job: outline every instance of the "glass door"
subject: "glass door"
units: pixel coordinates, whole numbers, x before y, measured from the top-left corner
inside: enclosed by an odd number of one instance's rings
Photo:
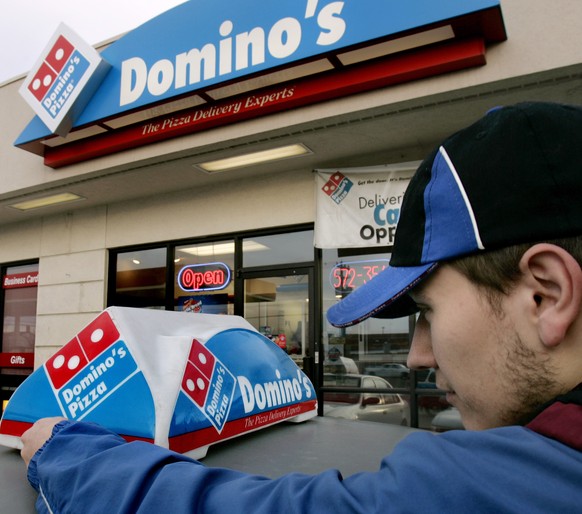
[[[314,355],[313,308],[313,268],[290,268],[274,271],[244,272],[244,318],[258,330],[290,355],[296,363],[310,375],[312,370],[310,364]]]

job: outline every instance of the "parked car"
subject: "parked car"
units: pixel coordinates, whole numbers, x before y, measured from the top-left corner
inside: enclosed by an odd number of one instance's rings
[[[461,419],[460,413],[457,408],[451,406],[435,415],[431,423],[431,430],[438,432],[444,432],[449,430],[464,429],[464,426]]]
[[[324,374],[324,386],[347,388],[351,391],[324,392],[324,415],[332,417],[354,420],[360,420],[389,423],[408,426],[409,407],[399,394],[383,392],[361,392],[356,389],[392,389],[391,384],[383,378],[369,375],[349,374],[338,375],[334,374]]]
[[[365,368],[364,373],[368,375],[377,376],[384,378],[407,378],[410,372],[408,368],[404,365],[399,363],[383,363],[385,364],[369,366]]]
[[[418,405],[423,409],[430,411],[441,410],[449,406],[443,391],[439,393],[436,384],[436,377],[435,370],[430,368],[422,380],[417,383],[417,388],[422,390],[435,391],[435,394],[423,394],[418,397]]]

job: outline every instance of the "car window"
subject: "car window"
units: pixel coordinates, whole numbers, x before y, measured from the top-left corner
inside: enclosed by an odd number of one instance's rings
[[[396,394],[380,394],[380,404],[391,404],[398,403],[399,399]],[[385,389],[391,387],[388,383],[384,381],[379,378],[374,378],[375,387],[379,389]]]
[[[358,393],[338,392],[325,392],[325,401],[330,402],[350,404],[354,404],[358,403],[360,395]]]
[[[375,388],[377,387],[373,377],[364,377],[362,380],[362,388],[366,389],[370,389]],[[378,394],[374,392],[370,393],[370,392],[366,393],[363,393],[363,399],[378,398],[380,403],[382,399],[380,399]]]
[[[339,387],[360,388],[360,381],[359,377],[341,374],[324,374],[324,386],[333,387]],[[325,402],[334,402],[350,404],[357,404],[360,400],[360,394],[356,392],[348,392],[341,391],[337,392],[325,392]]]
[[[364,389],[371,388],[376,388],[376,385],[373,378],[371,377],[364,377],[362,381],[362,388],[366,388]]]

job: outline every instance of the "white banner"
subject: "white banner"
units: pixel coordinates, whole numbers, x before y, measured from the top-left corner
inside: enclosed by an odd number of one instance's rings
[[[317,248],[349,248],[383,246],[392,245],[405,189],[420,162],[409,162],[395,165],[376,166],[372,167],[316,170],[316,213],[314,243]]]

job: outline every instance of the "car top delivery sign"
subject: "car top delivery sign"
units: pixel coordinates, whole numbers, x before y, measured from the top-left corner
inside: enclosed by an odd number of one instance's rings
[[[76,118],[81,112],[107,73],[109,66],[94,48],[89,45],[65,25],[61,24],[20,88],[20,93],[51,132],[64,136],[69,132]]]
[[[210,445],[283,421],[302,422],[318,414],[315,389],[307,376],[284,351],[258,332],[243,318],[230,315],[202,314],[119,307],[109,307],[81,330],[23,382],[13,394],[0,419],[0,445],[16,448],[21,445],[20,436],[37,420],[44,417],[63,416],[71,420],[99,423],[127,439],[148,441],[197,458],[203,458]]]

